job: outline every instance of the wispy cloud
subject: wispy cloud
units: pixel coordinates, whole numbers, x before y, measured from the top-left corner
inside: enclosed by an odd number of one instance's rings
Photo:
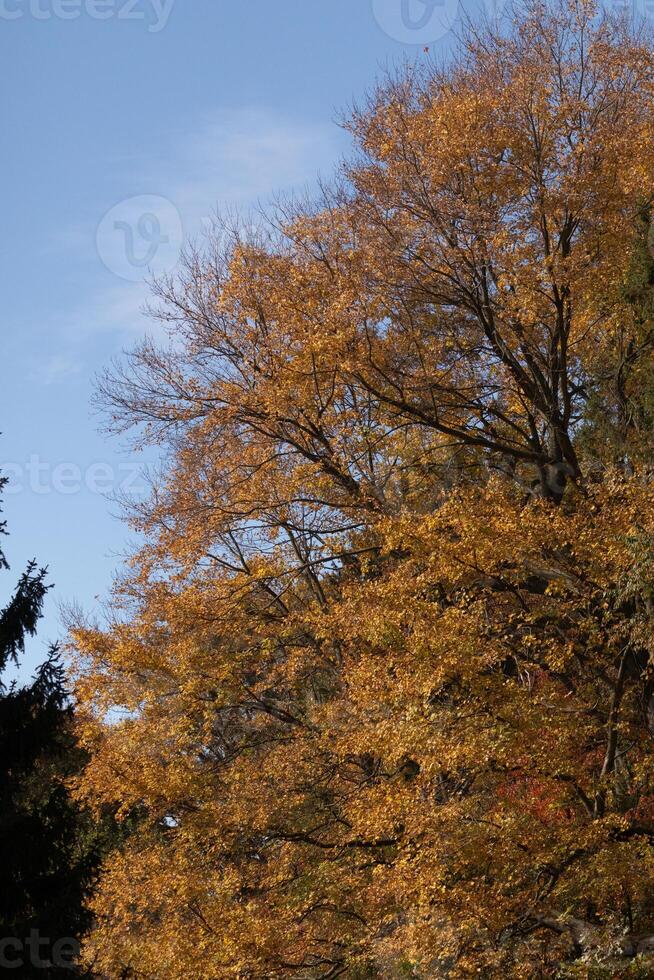
[[[276,194],[303,190],[314,185],[318,173],[330,170],[343,149],[345,138],[335,125],[286,119],[258,107],[215,111],[180,129],[146,156],[143,152],[117,158],[113,167],[113,195],[98,204],[97,213],[58,232],[53,246],[69,255],[83,269],[86,293],[75,308],[58,313],[52,327],[61,339],[64,352],[45,362],[40,371],[53,383],[82,358],[92,358],[92,337],[113,334],[120,347],[132,337],[154,328],[141,314],[149,292],[147,283],[152,272],[173,271],[182,242],[201,238],[217,212],[246,211],[269,201]]]
[[[80,372],[82,366],[80,361],[73,357],[61,354],[50,355],[42,364],[37,365],[33,372],[34,379],[37,383],[48,386],[60,384],[72,377]]]
[[[200,238],[218,211],[246,211],[271,199],[275,194],[303,190],[313,184],[320,171],[331,168],[343,146],[343,136],[334,124],[300,122],[283,118],[257,108],[218,111],[175,135],[148,157],[140,153],[131,159],[121,158],[114,169],[115,198],[106,200],[95,217],[59,231],[55,246],[70,253],[83,265],[94,288],[77,309],[69,311],[60,325],[70,337],[82,338],[92,332],[144,330],[145,324],[140,312],[148,295],[147,281],[151,274],[174,269],[182,242]]]
[[[77,340],[83,346],[93,335],[111,333],[123,335],[146,331],[147,324],[143,311],[149,292],[149,288],[146,282],[123,282],[119,280],[115,282],[106,282],[91,292],[85,301],[72,310],[60,313],[56,319],[56,329],[67,344],[74,346]]]
[[[235,206],[247,207],[277,191],[287,191],[312,183],[320,169],[333,164],[341,143],[339,131],[333,125],[297,122],[273,117],[261,109],[248,108],[238,111],[224,111],[204,120],[202,127],[183,142],[178,162],[185,176],[169,189],[190,229],[217,208]]]

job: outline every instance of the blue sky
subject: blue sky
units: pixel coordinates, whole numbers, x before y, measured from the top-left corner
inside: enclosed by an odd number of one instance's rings
[[[45,643],[61,634],[58,603],[78,602],[91,613],[107,590],[129,535],[102,491],[131,479],[138,461],[99,434],[89,406],[96,372],[149,329],[139,310],[147,296],[145,261],[157,269],[172,268],[183,236],[197,236],[215,208],[246,207],[278,191],[311,186],[319,172],[327,177],[348,143],[335,121],[354,99],[363,95],[386,65],[423,55],[427,43],[435,53],[448,48],[458,0],[51,0],[0,0],[1,121],[3,136],[0,177],[3,194],[0,274],[3,352],[1,363],[0,466],[12,481],[3,505],[11,535],[5,546],[13,571],[0,577],[0,599],[5,599],[24,562],[32,556],[49,565],[54,585],[39,638],[31,647],[28,667],[43,655]]]

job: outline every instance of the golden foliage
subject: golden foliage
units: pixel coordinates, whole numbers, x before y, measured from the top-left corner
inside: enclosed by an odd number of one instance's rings
[[[115,621],[104,628],[74,628],[81,737],[92,757],[77,791],[96,806],[109,801],[138,816],[138,831],[104,869],[95,902],[97,922],[85,952],[102,976],[169,977],[551,977],[565,965],[636,954],[654,923],[654,815],[651,632],[654,585],[654,487],[638,458],[645,415],[623,410],[651,368],[652,324],[626,285],[634,268],[636,221],[654,192],[651,49],[586,5],[528,9],[510,34],[470,37],[460,62],[446,72],[413,70],[384,86],[350,124],[361,154],[317,209],[288,208],[275,232],[247,239],[235,234],[224,255],[190,256],[183,280],[158,285],[175,343],[167,353],[145,345],[107,386],[117,424],[144,424],[144,437],[166,446],[168,469],[134,520],[146,541],[114,595]],[[590,453],[602,438],[582,439],[592,393],[619,435],[619,453]]]

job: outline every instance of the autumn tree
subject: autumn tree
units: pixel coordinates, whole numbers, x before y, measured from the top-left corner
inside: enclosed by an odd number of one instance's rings
[[[77,791],[94,805],[143,811],[138,833],[104,866],[85,954],[106,976],[282,978],[637,976],[651,975],[654,934],[652,597],[654,593],[654,489],[651,485],[653,288],[650,218],[654,187],[654,52],[647,40],[584,2],[527,6],[502,30],[469,31],[449,66],[413,67],[384,82],[349,123],[357,150],[321,201],[283,206],[257,234],[232,233],[187,256],[180,278],[158,283],[156,313],[171,329],[169,349],[144,344],[102,386],[115,428],[132,427],[161,447],[165,464],[147,503],[130,516],[146,540],[114,592],[114,619],[101,628],[73,624],[81,737],[91,759]]]

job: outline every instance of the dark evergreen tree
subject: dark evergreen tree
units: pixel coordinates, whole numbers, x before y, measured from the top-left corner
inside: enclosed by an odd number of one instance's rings
[[[654,449],[654,218],[651,205],[647,203],[641,206],[635,220],[633,248],[622,291],[625,302],[620,321],[592,365],[592,374],[585,378],[581,389],[586,397],[584,417],[576,439],[578,453],[600,465],[600,460],[611,462],[629,472],[636,466],[650,466]]]
[[[70,977],[79,972],[72,964],[76,942],[88,924],[84,904],[103,846],[103,831],[71,801],[65,779],[80,769],[84,761],[72,734],[72,712],[58,650],[53,647],[29,684],[6,683],[1,679],[11,665],[19,665],[28,638],[34,636],[47,591],[46,570],[31,562],[23,574],[8,604],[0,613],[0,969],[10,969],[19,977]],[[9,569],[3,553],[0,549],[0,570]],[[0,533],[6,533],[4,521]]]

